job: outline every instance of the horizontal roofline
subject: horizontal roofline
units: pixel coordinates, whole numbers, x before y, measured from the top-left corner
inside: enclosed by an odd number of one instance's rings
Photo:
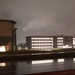
[[[70,36],[60,35],[57,35],[53,36],[28,36],[25,38],[30,37],[75,37],[75,36]]]

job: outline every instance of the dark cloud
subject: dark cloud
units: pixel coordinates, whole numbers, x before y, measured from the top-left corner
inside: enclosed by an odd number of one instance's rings
[[[1,18],[6,19],[12,19],[16,21],[17,21],[16,27],[18,28],[17,33],[17,37],[18,43],[25,42],[25,38],[26,36],[35,35],[63,35],[61,34],[66,35],[75,35],[75,30],[74,32],[75,24],[74,26],[75,22],[75,0],[0,0],[0,20]]]

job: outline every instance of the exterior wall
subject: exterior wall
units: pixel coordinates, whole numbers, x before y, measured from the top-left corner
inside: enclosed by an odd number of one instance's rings
[[[54,37],[54,39],[53,44],[54,44],[53,48],[57,48],[57,37]]]
[[[40,50],[44,49],[47,50],[53,48],[53,37],[38,37],[34,36],[36,37],[28,37],[26,38],[26,42],[28,49],[35,49],[33,50],[37,49],[41,49]]]
[[[64,37],[64,45],[68,45],[66,44],[70,45],[73,45],[73,37]]]
[[[12,23],[10,22],[2,22],[4,21],[0,22],[0,36],[12,36]]]
[[[42,50],[43,49],[43,50],[49,50],[52,49],[52,46],[53,48],[63,48],[63,46],[69,46],[67,47],[68,48],[68,47],[73,47],[73,36],[29,36],[29,37],[26,37],[26,44],[27,44],[28,49],[33,49],[34,51],[36,49]],[[50,39],[50,38],[53,38],[53,40]],[[75,37],[74,40],[75,40]],[[74,47],[75,47],[75,44]],[[53,41],[51,42],[51,41]],[[52,42],[53,42],[53,43]],[[52,43],[52,44],[51,44]],[[52,45],[53,44],[53,45]],[[47,48],[46,48],[47,47]]]
[[[6,46],[6,50],[8,51],[12,50],[12,42],[9,42]]]
[[[27,38],[26,39],[26,46],[29,48],[27,49],[31,49],[31,37]]]

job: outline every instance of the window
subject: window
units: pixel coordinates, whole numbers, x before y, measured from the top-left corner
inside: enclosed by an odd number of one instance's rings
[[[63,43],[57,43],[57,45],[63,45]]]
[[[63,46],[57,46],[57,48],[63,48]]]
[[[63,42],[63,40],[57,40],[57,42]]]
[[[57,39],[63,39],[63,37],[57,37]]]

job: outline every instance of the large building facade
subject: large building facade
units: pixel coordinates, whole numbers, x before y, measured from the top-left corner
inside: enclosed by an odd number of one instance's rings
[[[54,48],[75,48],[75,36],[66,36],[60,35],[62,36],[30,36],[26,37],[26,44],[28,48],[28,49],[37,50],[50,50]]]
[[[0,52],[4,50],[4,51],[15,50],[16,50],[16,30],[15,26],[16,22],[9,20],[0,20]]]

